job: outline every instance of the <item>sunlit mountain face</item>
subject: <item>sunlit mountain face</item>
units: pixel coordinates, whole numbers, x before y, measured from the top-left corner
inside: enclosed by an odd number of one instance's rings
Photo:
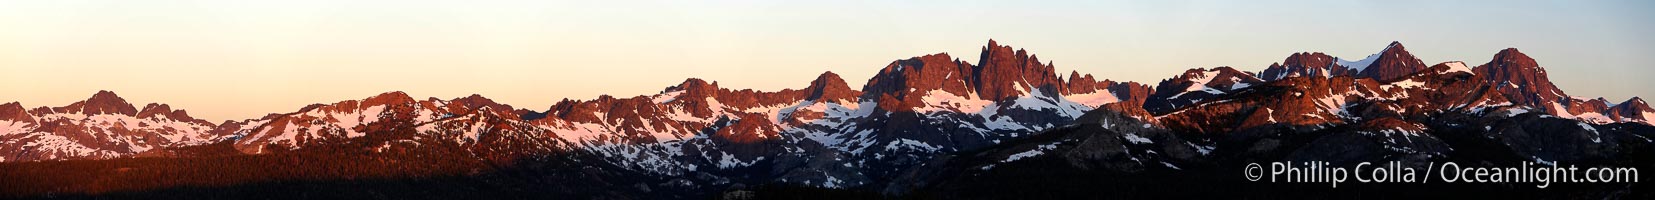
[[[186,111],[155,102],[139,107],[106,90],[70,105],[28,108],[17,102],[0,105],[0,183],[0,196],[18,198],[64,197],[285,198],[550,198],[601,199],[776,198],[1197,198],[1331,198],[1352,196],[1419,197],[1433,194],[1509,196],[1523,198],[1652,198],[1649,185],[1632,183],[1569,184],[1540,190],[1527,184],[1363,185],[1336,188],[1307,184],[1264,184],[1242,180],[1241,168],[1260,161],[1322,161],[1331,166],[1353,166],[1366,162],[1425,167],[1447,161],[1469,166],[1510,166],[1514,163],[1573,164],[1584,166],[1655,167],[1651,137],[1655,137],[1655,110],[1639,97],[1621,101],[1570,96],[1552,84],[1540,63],[1516,49],[1498,50],[1487,62],[1455,61],[1426,63],[1395,41],[1371,55],[1334,56],[1318,52],[1295,53],[1256,72],[1225,66],[1191,69],[1153,84],[1108,80],[1108,73],[1066,72],[1032,53],[990,40],[974,62],[942,53],[892,60],[857,90],[834,72],[825,72],[794,89],[767,91],[722,87],[715,81],[691,78],[653,94],[558,101],[547,109],[518,108],[478,95],[454,98],[417,98],[396,91],[281,111],[259,118],[214,122],[192,118]]]

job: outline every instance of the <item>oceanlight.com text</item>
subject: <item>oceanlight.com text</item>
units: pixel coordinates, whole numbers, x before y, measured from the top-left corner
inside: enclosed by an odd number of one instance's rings
[[[1352,181],[1356,183],[1532,183],[1538,188],[1548,188],[1554,183],[1638,183],[1639,174],[1638,169],[1633,167],[1582,167],[1549,163],[1524,162],[1517,166],[1491,167],[1476,167],[1464,166],[1453,162],[1431,163],[1423,165],[1406,165],[1397,161],[1378,163],[1363,162],[1351,167],[1338,167],[1322,161],[1251,163],[1243,169],[1244,175],[1249,181],[1279,183],[1326,183],[1335,188]]]

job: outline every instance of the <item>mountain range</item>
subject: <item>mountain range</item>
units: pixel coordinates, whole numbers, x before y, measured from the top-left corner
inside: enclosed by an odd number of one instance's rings
[[[587,100],[564,99],[545,109],[518,108],[477,95],[448,99],[417,99],[401,92],[388,92],[360,99],[316,104],[255,119],[209,122],[157,102],[138,108],[109,90],[65,106],[28,108],[17,102],[0,105],[0,163],[0,180],[37,180],[33,186],[0,188],[0,193],[26,197],[45,194],[96,194],[207,186],[229,187],[282,180],[281,176],[313,177],[306,181],[381,178],[464,177],[521,180],[508,185],[535,188],[598,184],[590,189],[547,190],[556,195],[623,198],[680,198],[738,194],[772,184],[899,195],[967,196],[1019,181],[997,175],[1039,169],[1079,173],[1146,174],[1208,170],[1221,171],[1241,161],[1281,159],[1323,160],[1339,164],[1391,160],[1417,163],[1447,160],[1498,163],[1513,161],[1619,164],[1638,163],[1655,133],[1655,110],[1639,97],[1621,101],[1570,96],[1552,84],[1538,62],[1514,48],[1499,50],[1486,62],[1473,66],[1458,60],[1427,65],[1396,41],[1361,59],[1347,59],[1316,52],[1294,53],[1256,73],[1226,66],[1191,69],[1154,84],[1110,80],[1074,71],[1064,74],[1032,53],[989,40],[974,63],[941,53],[891,61],[856,90],[836,73],[825,72],[799,89],[772,91],[725,88],[717,82],[691,78],[656,93],[628,97],[602,96]],[[206,180],[189,177],[213,170],[281,171],[281,166],[244,165],[206,166],[221,162],[299,163],[320,158],[360,160],[320,162],[316,165],[391,166],[431,162],[432,169],[368,169],[363,176],[301,171]],[[59,163],[89,165],[76,173],[153,173],[172,181],[137,183],[156,176],[98,176],[52,181]],[[201,169],[172,172],[145,166]],[[168,160],[190,160],[192,164],[152,164]],[[103,185],[88,182],[132,183]]]

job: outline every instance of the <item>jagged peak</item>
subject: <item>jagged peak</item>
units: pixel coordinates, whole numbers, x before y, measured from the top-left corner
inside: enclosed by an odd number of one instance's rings
[[[695,87],[710,86],[711,84],[703,79],[697,78],[688,78],[675,87],[682,88],[690,88]]]
[[[158,103],[148,103],[142,110],[160,109],[170,110],[170,106],[166,104]]]
[[[1509,47],[1511,48],[1506,48],[1499,51],[1498,51],[1496,55],[1504,55],[1517,56],[1528,57],[1518,49],[1514,47]]]
[[[1476,67],[1475,70],[1481,72],[1518,73],[1531,73],[1544,71],[1533,58],[1521,52],[1516,48],[1505,48],[1495,54],[1488,63]]]
[[[1639,97],[1634,96],[1618,104],[1611,105],[1606,109],[1611,113],[1618,113],[1622,115],[1634,115],[1648,117],[1652,117],[1642,114],[1648,112],[1655,112],[1655,108],[1651,108],[1644,100]]]
[[[945,52],[938,52],[940,53],[929,54],[921,56],[914,58],[928,58],[935,57],[946,58],[943,60],[953,59],[951,60],[958,61],[958,59],[951,56],[949,53]]]
[[[148,103],[135,117],[148,119],[157,116],[163,116],[169,119],[181,121],[196,121],[197,119],[190,117],[186,111],[182,110],[174,110],[168,104],[156,103]],[[204,123],[210,123],[205,121],[198,121]]]
[[[400,91],[389,91],[391,92],[386,92],[367,98],[370,99],[413,99],[404,92]]]
[[[155,103],[149,103],[141,109],[138,117],[142,118],[156,115],[157,114],[164,114],[172,111],[169,105],[165,104]]]
[[[26,112],[26,108],[22,106],[20,102],[14,101],[12,102],[7,103],[3,104],[0,104],[0,111],[13,111]]]
[[[1216,67],[1210,69],[1202,67],[1203,68],[1194,68],[1186,70],[1182,75],[1189,75],[1194,76],[1199,75],[1203,75],[1207,72],[1231,73],[1234,74],[1245,74],[1245,72],[1236,69],[1232,67],[1226,66],[1222,66]]]
[[[15,101],[10,103],[0,104],[0,120],[27,121],[32,121],[32,118],[25,109],[20,103]]]
[[[843,81],[839,75],[831,71],[825,71],[816,78],[813,82],[821,82],[825,81],[832,82],[843,82]]]
[[[123,98],[111,91],[104,90],[100,90],[91,97],[84,101],[76,103],[81,106],[79,111],[86,115],[105,114],[137,115],[137,110]],[[70,112],[74,112],[71,108]],[[75,105],[72,103],[71,107]]]
[[[1021,67],[1030,63],[1036,63],[1033,65],[1040,65],[1036,56],[1032,56],[1024,49],[1018,48],[1014,48],[1008,45],[1002,45],[991,39],[988,45],[983,47],[982,51],[981,51],[978,64],[986,66],[991,65],[996,65],[995,61],[1006,62],[1024,62],[1012,67]]]
[[[1322,52],[1295,52],[1288,57],[1288,60],[1296,60],[1308,57],[1312,58],[1319,57],[1323,57],[1332,58],[1333,56],[1327,54]]]
[[[1491,64],[1495,64],[1495,67],[1517,67],[1512,65],[1526,66],[1528,65],[1535,64],[1535,60],[1531,57],[1520,51],[1516,48],[1507,48],[1499,51],[1494,56],[1489,62]],[[1538,67],[1537,65],[1532,67]]]
[[[686,93],[712,95],[719,89],[718,83],[715,81],[711,82],[698,78],[687,78],[686,80],[677,85],[668,87],[662,93],[680,91],[685,91]]]
[[[1186,75],[1194,73],[1198,74],[1199,73],[1208,71],[1210,70],[1204,67],[1197,67],[1199,68],[1195,68],[1187,69],[1182,73]]]
[[[401,91],[392,91],[383,93],[367,98],[362,101],[362,107],[367,107],[375,105],[386,105],[394,103],[409,103],[414,102],[413,98],[407,94]]]
[[[1321,52],[1297,52],[1290,55],[1282,61],[1277,63],[1273,63],[1259,73],[1257,78],[1273,81],[1289,77],[1302,76],[1331,76],[1344,70],[1335,70],[1335,66],[1341,61],[1337,58]]]
[[[997,100],[1037,92],[1050,92],[1041,94],[1052,95],[1058,94],[1054,91],[1065,91],[1065,87],[1051,64],[1042,63],[1037,57],[1032,56],[1025,49],[1016,49],[993,41],[989,46],[985,46],[980,55],[978,65],[972,67],[971,84],[978,93],[980,98]]]
[[[817,77],[805,90],[808,94],[804,100],[820,100],[824,99],[830,101],[854,101],[856,97],[861,95],[858,92],[850,88],[846,82],[837,74],[830,71],[827,71]]]
[[[1284,59],[1279,65],[1285,67],[1289,66],[1315,68],[1321,70],[1326,70],[1325,68],[1333,65],[1339,62],[1337,58],[1321,52],[1297,52]],[[1277,65],[1273,63],[1273,66]]]
[[[479,94],[472,94],[465,97],[461,97],[450,100],[450,102],[459,104],[464,105],[468,107],[475,108],[482,107],[505,106],[502,104],[500,104],[490,99]],[[505,109],[503,108],[495,108],[498,109]]]
[[[119,99],[120,97],[114,92],[106,90],[100,90],[94,94],[90,99],[109,98],[115,98]]]
[[[450,101],[456,102],[465,101],[489,102],[493,102],[492,99],[487,98],[479,94],[473,94],[463,97],[456,98]]]
[[[838,75],[830,71],[828,71],[821,74],[815,79],[811,83],[807,88],[807,90],[818,90],[830,88],[848,88],[848,84]]]
[[[125,99],[119,96],[115,93],[111,91],[104,90],[100,90],[92,96],[85,101],[88,102],[115,102],[126,103]]]
[[[1406,57],[1413,57],[1399,41],[1393,41],[1384,48],[1381,52],[1387,54],[1399,54],[1408,55]]]
[[[1381,81],[1393,80],[1399,78],[1427,69],[1430,65],[1427,65],[1417,57],[1408,52],[1400,42],[1392,41],[1386,48],[1375,54],[1368,55],[1368,56],[1359,60],[1351,61],[1341,59],[1336,63],[1344,68],[1339,70],[1344,72],[1339,75],[1349,75],[1361,78],[1369,78]]]
[[[1511,76],[1515,74],[1525,75],[1540,79],[1546,79],[1544,69],[1532,58],[1521,52],[1515,48],[1507,48],[1501,50],[1494,55],[1488,63],[1476,67],[1473,69],[1479,73],[1485,73],[1493,75]],[[1551,85],[1548,82],[1542,84]],[[1504,81],[1502,80],[1490,80],[1493,81]],[[1497,79],[1494,76],[1490,79]]]
[[[1393,41],[1387,45],[1386,50],[1395,49],[1400,49],[1398,50],[1405,48],[1399,41]]]
[[[489,112],[498,111],[505,111],[509,112],[515,109],[509,105],[501,104],[479,94],[472,94],[467,96],[455,98],[450,100],[448,106],[458,106],[468,110],[491,111]],[[452,112],[459,112],[457,111],[451,111]]]
[[[1628,105],[1629,106],[1635,106],[1648,107],[1647,103],[1640,97],[1634,96],[1625,101],[1621,102],[1623,103],[1616,104],[1616,106]]]
[[[1393,41],[1384,48],[1384,49],[1377,54],[1379,59],[1407,59],[1411,58],[1417,62],[1418,59],[1405,49],[1407,48],[1397,41]],[[1375,64],[1380,64],[1376,62]]]
[[[969,63],[961,61],[957,58],[952,57],[949,53],[944,52],[942,53],[937,53],[897,60],[893,61],[880,70],[880,74],[888,74],[902,72],[911,70],[906,70],[909,66],[918,67],[924,67],[918,64],[941,62],[970,65]]]

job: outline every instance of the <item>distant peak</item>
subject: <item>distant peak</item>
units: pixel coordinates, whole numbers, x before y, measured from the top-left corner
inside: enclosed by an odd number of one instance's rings
[[[486,102],[490,103],[494,102],[490,99],[483,96],[479,94],[471,94],[471,95],[464,97],[457,98],[451,101],[460,102]]]
[[[1527,58],[1526,54],[1525,54],[1521,52],[1516,48],[1507,48],[1499,51],[1496,55],[1499,56],[1503,55],[1505,56],[1520,57]]]
[[[1534,59],[1521,52],[1515,48],[1505,48],[1496,53],[1489,63],[1493,64],[1497,67],[1506,68],[1510,68],[1514,67],[1521,68],[1528,68],[1533,67],[1538,68],[1538,66]]]
[[[1052,65],[1048,63],[1043,63],[1035,56],[1027,50],[1014,48],[995,42],[984,48],[979,57],[979,61],[972,72],[970,83],[977,91],[980,98],[998,100],[1026,94],[1034,94],[1029,91],[1041,92],[1039,90],[1063,90],[1061,82]],[[1048,96],[1056,93],[1044,93]]]
[[[1400,42],[1393,41],[1381,51],[1356,61],[1340,60],[1337,64],[1349,70],[1343,74],[1350,75],[1361,78],[1369,78],[1381,81],[1393,80],[1428,68],[1428,66],[1415,56],[1408,52]]]
[[[102,114],[113,114],[136,115],[138,111],[123,98],[120,97],[113,92],[104,90],[100,90],[91,97],[82,102],[80,110],[83,114],[89,115]]]
[[[87,100],[89,101],[110,100],[118,100],[124,102],[124,99],[120,97],[115,93],[111,91],[104,90],[100,90]]]
[[[184,110],[173,110],[168,104],[154,103],[149,103],[140,110],[136,117],[141,118],[152,118],[156,116],[164,116],[170,119],[184,121],[192,121],[196,119],[190,117]]]
[[[372,97],[369,98],[372,99],[382,99],[386,98],[407,99],[411,99],[411,97],[404,92],[400,91],[390,91],[392,92],[387,92],[376,95]]]
[[[682,81],[680,85],[678,86],[691,86],[708,85],[708,82],[702,79],[698,78],[687,78],[686,80]]]
[[[712,89],[716,87],[716,82],[712,83],[699,78],[688,78],[676,86],[667,87],[666,91],[696,90]]]
[[[32,117],[29,116],[25,108],[22,107],[20,103],[15,101],[10,103],[0,104],[0,120],[27,121],[32,121]]]
[[[861,94],[851,89],[846,82],[833,72],[829,71],[818,76],[806,89],[807,95],[806,100],[818,100],[839,101],[854,101],[856,97]]]
[[[463,105],[469,108],[473,108],[494,107],[490,109],[493,109],[500,111],[505,110],[509,110],[513,109],[508,105],[500,104],[494,101],[479,94],[474,94],[464,97],[456,98],[450,101],[454,104]]]
[[[412,102],[413,98],[401,91],[392,91],[379,94],[368,98],[362,102],[366,105],[382,105],[389,104],[395,102]]]
[[[1296,52],[1289,56],[1288,60],[1311,59],[1315,59],[1319,58],[1326,59],[1330,59],[1333,57],[1321,52]]]
[[[1209,71],[1207,68],[1201,67],[1197,67],[1199,68],[1194,68],[1188,69],[1182,74],[1200,74],[1198,73]]]
[[[1199,68],[1193,68],[1186,70],[1184,74],[1203,74],[1206,72],[1210,72],[1233,73],[1241,73],[1241,71],[1228,66],[1218,66],[1220,67],[1208,68],[1201,67]]]
[[[1409,54],[1404,46],[1400,42],[1394,41],[1385,47],[1385,49],[1380,53],[1384,54]],[[1407,55],[1407,57],[1412,57],[1411,55]],[[1400,56],[1402,55],[1395,55]]]
[[[844,82],[843,81],[839,75],[831,71],[826,71],[818,76],[815,80],[816,82],[831,80],[840,82]]]
[[[848,89],[848,84],[838,75],[830,71],[820,74],[815,80],[813,80],[808,88],[811,90],[818,90],[834,88],[844,88]]]
[[[1625,101],[1611,106],[1613,110],[1622,110],[1623,112],[1638,113],[1647,110],[1651,110],[1651,107],[1644,100],[1639,97],[1632,97]]]
[[[165,104],[155,103],[148,103],[143,109],[141,109],[145,111],[157,109],[170,111],[171,110],[169,105]]]

